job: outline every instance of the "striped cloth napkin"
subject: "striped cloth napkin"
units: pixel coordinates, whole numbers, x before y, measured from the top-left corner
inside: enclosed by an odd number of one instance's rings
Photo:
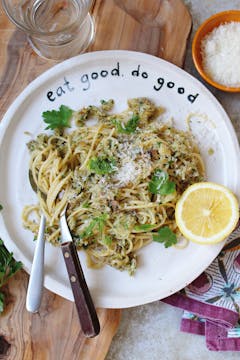
[[[184,309],[181,325],[181,331],[203,335],[205,335],[207,348],[214,351],[240,351],[240,226],[229,236],[229,237],[222,251],[209,267],[195,280],[189,285],[178,293],[172,295],[161,301],[180,308]]]

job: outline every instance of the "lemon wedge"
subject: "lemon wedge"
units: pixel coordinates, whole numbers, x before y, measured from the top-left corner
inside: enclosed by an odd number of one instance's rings
[[[178,228],[186,239],[201,244],[214,244],[222,241],[233,231],[237,224],[239,217],[239,208],[237,199],[233,193],[226,187],[212,182],[199,182],[188,187],[182,195],[176,204],[175,217]]]

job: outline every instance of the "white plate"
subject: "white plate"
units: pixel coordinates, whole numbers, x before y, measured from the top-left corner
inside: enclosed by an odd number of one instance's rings
[[[128,98],[146,96],[167,109],[166,118],[172,115],[178,128],[187,129],[186,118],[190,113],[201,114],[194,117],[192,124],[193,130],[197,137],[206,164],[208,179],[226,185],[239,195],[240,183],[240,167],[238,142],[229,118],[215,98],[201,83],[179,68],[158,58],[145,54],[126,51],[102,51],[78,56],[55,66],[40,76],[27,87],[10,107],[1,123],[0,146],[0,171],[1,177],[0,202],[4,208],[0,216],[1,236],[9,250],[13,251],[16,259],[22,261],[26,270],[30,272],[34,249],[33,235],[22,227],[21,212],[24,205],[36,202],[36,197],[28,182],[28,163],[29,157],[26,145],[30,138],[24,131],[36,134],[42,131],[45,127],[41,117],[43,110],[58,109],[62,103],[76,109],[91,104],[98,104],[101,99],[113,98],[116,102],[116,111],[124,109]],[[135,276],[131,277],[125,272],[121,272],[107,266],[100,270],[93,270],[86,267],[84,251],[79,253],[86,278],[96,306],[108,308],[123,308],[142,304],[163,298],[181,289],[200,274],[218,254],[223,244],[212,246],[201,246],[191,244],[183,250],[173,248],[165,249],[161,244],[153,243],[139,251],[139,265]],[[68,299],[73,299],[61,251],[46,243],[45,275],[45,286],[52,291]],[[208,154],[210,147],[215,152],[211,155]]]

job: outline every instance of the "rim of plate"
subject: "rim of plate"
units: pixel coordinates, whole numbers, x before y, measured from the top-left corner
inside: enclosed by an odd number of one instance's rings
[[[236,150],[233,155],[233,163],[237,164],[239,177],[235,179],[235,187],[233,190],[240,198],[240,156],[239,145],[236,133],[230,120],[225,110],[215,97],[200,81],[184,70],[167,61],[152,55],[135,51],[121,50],[105,50],[101,51],[96,51],[78,55],[55,65],[40,75],[29,84],[17,97],[11,104],[0,122],[0,148],[6,131],[11,121],[14,114],[23,101],[31,94],[31,92],[41,85],[52,76],[56,76],[65,70],[78,66],[85,62],[94,58],[97,56],[99,60],[107,58],[112,58],[121,57],[121,59],[136,58],[152,62],[156,65],[162,64],[174,72],[181,73],[197,87],[203,94],[209,98],[223,119],[231,137],[233,145]],[[186,286],[199,276],[211,263],[221,250],[225,243],[225,241],[217,246],[217,251],[207,256],[204,262],[202,262],[182,280],[180,279],[177,285],[171,288],[165,296],[158,297],[159,291],[139,297],[134,296],[125,298],[124,305],[121,300],[119,301],[114,297],[110,297],[108,302],[98,298],[96,302],[96,307],[115,308],[126,308],[141,305],[162,299],[178,291]],[[0,225],[5,244],[9,251],[12,251],[16,260],[22,261],[24,270],[30,273],[32,264],[20,250],[11,238],[4,223],[2,214],[0,212]],[[73,298],[71,289],[60,283],[49,275],[45,275],[44,286],[49,290],[73,302]]]

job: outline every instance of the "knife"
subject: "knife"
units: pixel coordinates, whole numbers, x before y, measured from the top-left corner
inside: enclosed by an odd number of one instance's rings
[[[75,302],[80,323],[83,332],[86,337],[94,337],[98,335],[100,331],[100,326],[96,310],[89,291],[82,269],[75,244],[73,241],[67,222],[66,217],[66,207],[60,216],[61,242],[62,240],[61,247],[69,278]]]

